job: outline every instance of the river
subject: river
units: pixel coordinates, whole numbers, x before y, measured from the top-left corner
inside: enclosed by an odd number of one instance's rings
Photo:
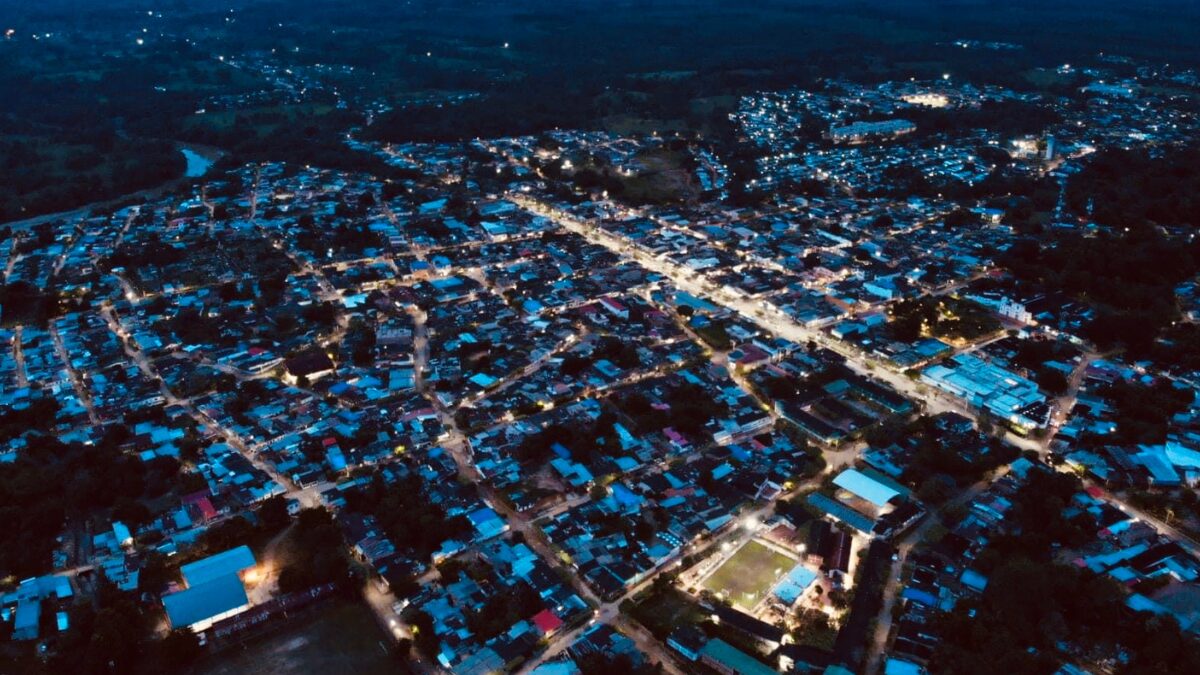
[[[187,147],[181,147],[181,151],[185,158],[187,163],[185,173],[185,177],[190,178],[196,178],[202,176],[207,172],[215,161]]]

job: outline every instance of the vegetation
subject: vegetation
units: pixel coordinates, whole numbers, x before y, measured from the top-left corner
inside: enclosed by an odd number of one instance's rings
[[[923,298],[901,300],[889,308],[890,319],[887,327],[889,335],[894,339],[911,343],[923,336],[969,341],[973,341],[1000,330],[1000,323],[987,309],[971,301],[947,297],[921,297]]]
[[[0,141],[0,170],[6,179],[0,186],[0,222],[22,219],[63,210],[68,207],[107,200],[161,185],[183,175],[186,163],[182,154],[171,142],[120,139],[110,132],[106,134],[66,134],[49,138],[13,137]]]
[[[982,598],[961,603],[942,622],[943,639],[930,662],[932,673],[1053,673],[1064,659],[1063,648],[1097,663],[1124,653],[1130,658],[1117,669],[1123,673],[1154,673],[1185,672],[1200,667],[1200,649],[1192,637],[1184,636],[1174,619],[1130,612],[1125,606],[1125,591],[1112,579],[1051,561],[1054,545],[1076,546],[1088,540],[1096,528],[1087,515],[1069,519],[1062,514],[1067,502],[1080,486],[1071,475],[1034,471],[1016,495],[1005,535],[997,538],[976,563],[990,579]]]
[[[470,631],[482,640],[488,640],[506,630],[522,619],[528,619],[546,607],[534,589],[524,582],[518,582],[511,587],[493,595],[481,606],[468,613],[467,626]]]
[[[1199,221],[1194,194],[1200,175],[1196,168],[1197,147],[1164,151],[1161,156],[1152,157],[1145,152],[1112,151],[1101,155],[1068,183],[1067,198],[1072,207],[1107,228],[1094,237],[1073,232],[1051,234],[1043,232],[1017,241],[999,260],[1019,279],[1047,290],[1081,298],[1097,308],[1095,317],[1085,329],[1085,336],[1104,348],[1121,345],[1140,355],[1151,351],[1155,338],[1179,316],[1173,289],[1200,272],[1200,244],[1192,236],[1159,231],[1158,225],[1192,227]]]
[[[1117,228],[1146,229],[1154,225],[1193,227],[1200,223],[1200,145],[1179,148],[1125,150],[1111,149],[1102,151],[1089,161],[1084,169],[1069,181],[1066,196],[1068,206],[1073,212],[1086,215],[1099,224]]]
[[[1125,381],[1116,382],[1105,390],[1105,396],[1115,404],[1116,432],[1108,441],[1120,443],[1124,445],[1161,443],[1166,439],[1169,422],[1174,415],[1187,409],[1192,402],[1194,393],[1190,387],[1176,386],[1171,381],[1163,379],[1149,386]]]
[[[23,578],[40,573],[50,567],[50,555],[66,522],[82,520],[106,511],[135,528],[151,519],[152,514],[142,501],[160,497],[180,484],[180,464],[172,458],[157,458],[147,463],[124,452],[120,446],[131,434],[124,425],[114,425],[94,447],[77,443],[65,444],[52,437],[35,434],[28,436],[29,444],[13,463],[0,463],[0,492],[6,496],[0,507],[0,515],[8,525],[0,534],[0,574]],[[28,410],[7,412],[0,417],[0,425],[7,427],[29,423],[33,429],[53,420],[57,403],[43,398]]]
[[[321,584],[345,582],[347,578],[348,566],[340,530],[327,510],[319,508],[301,511],[293,529],[288,534],[286,545],[288,562],[280,572],[278,583],[280,591],[286,593],[301,591]]]
[[[700,386],[692,383],[680,383],[672,386],[667,390],[664,402],[671,408],[668,412],[655,407],[649,399],[637,392],[628,393],[615,402],[617,407],[633,421],[634,431],[640,434],[656,432],[669,426],[682,433],[694,438],[698,438],[709,421],[725,413],[725,406],[711,396]]]
[[[908,482],[918,487],[918,493],[922,500],[936,504],[943,501],[959,488],[972,484],[996,468],[1015,460],[1019,453],[1014,447],[980,433],[969,427],[965,432],[939,425],[939,417],[921,416],[911,421],[893,420],[878,426],[867,433],[866,439],[872,446],[884,448],[896,443],[904,443],[908,460],[903,476]]]
[[[762,597],[779,579],[796,565],[796,561],[754,541],[750,541],[719,568],[705,581],[705,587],[730,602],[748,609],[755,607]]]
[[[676,589],[669,584],[654,583],[644,597],[638,599],[629,610],[631,615],[660,640],[665,640],[675,628],[687,625],[697,623],[705,618],[704,613],[690,596]]]
[[[359,513],[374,515],[384,531],[398,549],[412,550],[419,559],[427,559],[445,540],[465,537],[471,533],[470,524],[462,516],[448,517],[442,507],[430,501],[420,478],[415,475],[408,475],[391,484],[386,483],[377,475],[370,485],[350,493],[347,497],[348,508]]]
[[[21,324],[32,325],[45,325],[59,314],[61,300],[57,291],[53,288],[39,288],[27,282],[19,281],[0,286],[0,321],[5,325]]]

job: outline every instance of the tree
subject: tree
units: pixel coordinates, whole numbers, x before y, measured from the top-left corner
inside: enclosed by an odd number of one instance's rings
[[[409,638],[402,638],[397,640],[393,650],[394,655],[401,660],[407,660],[410,656],[413,645],[413,641]]]
[[[173,672],[181,671],[196,661],[203,651],[197,635],[188,629],[176,629],[171,632],[161,642],[158,650],[160,662],[164,669]]]
[[[1038,371],[1036,379],[1038,386],[1044,391],[1052,395],[1063,395],[1068,391],[1069,384],[1065,375],[1060,371],[1056,369],[1048,367],[1044,367]]]
[[[322,584],[344,582],[347,578],[349,567],[342,543],[341,531],[334,522],[331,514],[322,507],[302,510],[290,535],[289,545],[292,550],[302,552],[302,555],[294,556],[280,573],[278,584],[281,591],[287,593],[299,591]]]
[[[262,502],[257,513],[262,525],[267,530],[273,532],[283,529],[290,522],[287,501],[282,495],[276,495]]]
[[[940,504],[944,502],[952,496],[957,486],[953,478],[943,474],[938,474],[928,478],[922,482],[917,491],[918,496],[921,500],[931,504]]]
[[[423,610],[415,610],[408,619],[414,638],[414,644],[422,654],[431,659],[436,659],[439,649],[440,639],[436,632],[433,617]]]

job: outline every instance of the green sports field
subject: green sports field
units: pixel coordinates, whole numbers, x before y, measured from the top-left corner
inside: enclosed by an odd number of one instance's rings
[[[720,594],[734,604],[746,609],[752,609],[764,596],[775,583],[795,565],[796,561],[755,541],[751,541],[739,550],[704,582],[704,587],[712,592]]]

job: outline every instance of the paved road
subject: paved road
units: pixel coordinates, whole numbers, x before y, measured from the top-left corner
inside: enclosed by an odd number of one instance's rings
[[[693,295],[707,299],[734,311],[772,333],[799,344],[813,342],[846,358],[848,367],[860,374],[882,381],[900,393],[923,403],[930,414],[954,412],[975,420],[979,414],[958,399],[938,392],[826,335],[818,330],[805,327],[778,310],[764,308],[760,304],[705,281],[700,275],[680,265],[652,256],[620,237],[604,230],[593,223],[583,221],[552,206],[544,204],[525,195],[510,193],[510,199],[533,213],[552,219],[565,229],[637,262],[646,268],[670,279],[675,286]],[[1048,443],[1008,433],[1005,440],[1020,448],[1044,452]]]
[[[862,354],[816,330],[803,326],[777,310],[767,308],[707,282],[698,274],[677,264],[649,255],[618,236],[524,195],[512,194],[511,199],[533,213],[550,218],[564,228],[667,277],[680,289],[728,308],[775,334],[800,344],[812,342],[846,357],[848,366],[860,374],[882,381],[897,391],[924,404],[926,412],[933,414],[952,412],[977,420],[978,413],[958,400],[919,383],[906,375]],[[892,566],[885,592],[883,610],[870,649],[867,663],[874,668],[884,652],[891,627],[891,611],[899,591],[900,562],[935,522],[933,515],[899,543],[900,557]],[[1050,439],[1035,440],[1008,433],[1005,440],[1017,447],[1046,453]],[[951,503],[967,503],[987,487],[989,481],[978,484],[960,495]],[[960,286],[953,285],[938,292],[947,294]],[[1073,379],[1076,388],[1082,375]],[[839,459],[852,461],[853,457]]]
[[[873,635],[868,643],[865,659],[865,673],[878,673],[882,670],[893,622],[892,612],[902,587],[900,582],[902,567],[914,547],[918,545],[933,527],[942,524],[938,512],[933,512],[896,544],[896,558],[889,568],[887,581],[885,582],[881,612],[878,616]],[[994,477],[978,482],[946,503],[942,510],[954,508],[971,502],[986,490],[994,481]],[[996,475],[996,478],[1008,472],[1006,468]]]
[[[297,500],[305,508],[316,508],[324,504],[321,494],[333,486],[328,483],[316,484],[305,487],[297,485],[287,476],[277,470],[273,464],[264,460],[258,453],[256,444],[246,440],[234,431],[222,425],[187,398],[177,396],[167,385],[144,350],[134,348],[131,343],[130,334],[113,306],[107,301],[101,305],[101,314],[109,328],[120,341],[126,354],[146,377],[157,384],[167,404],[180,406],[199,424],[212,433],[222,436],[233,449],[241,454],[256,468],[262,471],[285,490],[285,497]]]
[[[14,328],[11,345],[15,366],[15,379],[18,387],[24,387],[28,385],[27,370],[25,365],[24,354],[22,343],[23,327],[19,325]]]
[[[78,398],[84,406],[90,421],[94,425],[99,425],[101,420],[95,408],[90,392],[85,385],[81,374],[76,370],[66,349],[55,322],[51,321],[49,325],[49,331],[51,335],[55,350],[67,373]]]
[[[512,531],[520,533],[528,546],[553,568],[564,568],[558,555],[539,527],[530,520],[510,507],[491,487],[473,463],[473,457],[467,437],[458,427],[451,410],[442,405],[434,396],[429,398],[448,434],[442,445],[456,462],[460,478],[474,484],[481,498],[504,518]],[[571,570],[566,570],[571,585],[576,593],[596,607],[594,620],[608,623],[633,639],[640,649],[653,660],[663,663],[665,672],[675,675],[682,675],[682,671],[675,667],[670,652],[640,626],[620,614],[619,603],[653,582],[653,575],[621,597],[611,602],[603,602]],[[542,653],[525,664],[520,672],[527,672],[566,649],[586,629],[587,625],[554,637]]]

